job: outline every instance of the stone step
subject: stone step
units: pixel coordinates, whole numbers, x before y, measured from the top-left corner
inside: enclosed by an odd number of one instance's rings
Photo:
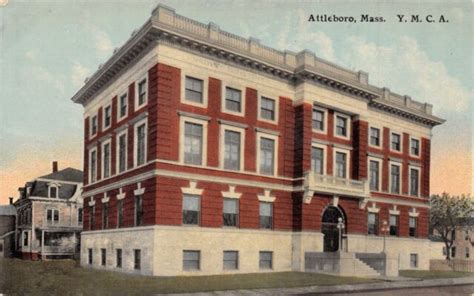
[[[370,276],[380,276],[381,274],[371,267],[362,261],[356,258],[354,258],[355,269],[357,272],[356,276],[365,276],[363,277]]]

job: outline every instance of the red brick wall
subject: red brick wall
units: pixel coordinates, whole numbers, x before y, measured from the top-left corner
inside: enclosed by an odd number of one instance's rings
[[[353,157],[352,165],[353,171],[353,178],[360,180],[367,179],[368,172],[367,169],[367,158],[368,136],[368,122],[360,120],[353,121],[352,136],[354,144]]]
[[[428,197],[430,194],[430,170],[431,148],[431,144],[430,140],[426,138],[422,138],[421,141],[421,159],[422,163],[421,176],[421,184],[420,188],[421,192],[421,195],[424,196]]]

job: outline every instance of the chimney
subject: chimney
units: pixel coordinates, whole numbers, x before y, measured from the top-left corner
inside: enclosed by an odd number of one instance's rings
[[[9,197],[9,204],[12,205],[13,203],[13,197]]]
[[[54,173],[58,171],[58,163],[57,161],[53,161],[52,164],[52,172]]]

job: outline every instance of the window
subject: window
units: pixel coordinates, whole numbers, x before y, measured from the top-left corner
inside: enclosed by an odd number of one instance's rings
[[[419,170],[414,168],[411,168],[410,171],[410,195],[413,196],[418,196],[419,194]]]
[[[98,124],[97,115],[94,115],[91,119],[91,136],[95,135],[96,133],[97,135],[98,129]]]
[[[109,206],[108,203],[103,203],[102,206],[102,229],[107,229],[108,227]]]
[[[47,209],[47,224],[55,224],[59,223],[59,210],[55,209]]]
[[[93,230],[95,226],[95,206],[89,206],[89,230]]]
[[[203,80],[197,79],[192,77],[186,76],[185,81],[185,100],[188,101],[196,103],[203,103]]]
[[[371,127],[370,130],[370,145],[379,147],[381,146],[380,135],[380,129],[373,127]]]
[[[401,136],[400,134],[392,133],[391,136],[391,150],[398,151],[400,152],[401,150]]]
[[[117,227],[119,228],[123,226],[123,200],[118,200],[117,203]]]
[[[92,183],[96,181],[97,179],[97,152],[95,149],[90,151],[90,163],[89,167],[90,173],[90,182]]]
[[[195,195],[184,195],[183,198],[183,224],[190,225],[199,225],[200,221],[200,197]]]
[[[120,173],[125,171],[126,170],[127,158],[127,135],[128,134],[124,133],[118,136],[118,172]]]
[[[272,175],[274,174],[274,170],[275,150],[275,141],[271,139],[262,137],[260,139],[260,172],[261,174]]]
[[[139,249],[134,249],[134,269],[136,270],[140,270],[141,268],[141,250]]]
[[[241,154],[241,133],[229,130],[225,130],[224,135],[224,168],[231,170],[240,170]]]
[[[340,152],[336,152],[336,176],[340,178],[346,178],[347,176],[347,172],[346,168],[347,164],[347,154],[345,153]]]
[[[272,269],[273,267],[273,252],[269,251],[260,251],[259,254],[259,268],[262,269]]]
[[[410,154],[414,156],[419,156],[420,152],[420,141],[417,139],[413,139],[413,137],[410,141]]]
[[[322,148],[316,147],[312,147],[312,151],[311,166],[314,173],[319,174],[324,174],[324,151]]]
[[[144,78],[138,82],[137,91],[137,97],[138,101],[137,102],[137,106],[139,107],[145,104],[147,100],[147,80],[148,79]]]
[[[23,246],[28,246],[29,244],[29,235],[28,231],[24,231],[23,234]]]
[[[451,232],[451,236],[452,240],[456,240],[456,231],[454,228]]]
[[[452,246],[454,247],[451,247],[451,258],[455,258],[456,256],[456,247]]]
[[[378,214],[376,213],[369,212],[368,215],[368,234],[374,235],[378,235]]]
[[[52,198],[57,198],[58,196],[58,188],[54,185],[50,185],[49,188],[49,197]]]
[[[414,237],[417,235],[417,219],[414,217],[409,217],[409,236]]]
[[[139,124],[136,128],[136,165],[139,166],[145,164],[146,160],[146,123],[141,123],[143,124]]]
[[[111,106],[109,105],[104,108],[104,128],[106,128],[110,127],[111,123]]]
[[[466,258],[470,258],[470,252],[469,247],[466,247],[465,250],[465,256]]]
[[[272,203],[264,202],[260,202],[259,206],[260,224],[260,228],[265,229],[272,229],[273,219],[273,205]]]
[[[108,142],[103,145],[103,177],[106,178],[110,176],[111,168],[110,169],[111,163],[110,159],[111,157],[111,146],[110,142]]]
[[[418,254],[410,254],[410,267],[413,268],[417,268],[418,266]]]
[[[139,226],[143,224],[143,197],[140,195],[136,196],[135,197],[135,207],[134,205],[135,213],[134,212],[135,219],[135,226]]]
[[[260,115],[261,119],[273,121],[275,121],[276,117],[276,109],[275,100],[265,97],[261,97],[260,106]]]
[[[183,253],[183,270],[187,271],[198,270],[200,269],[200,251],[184,250]]]
[[[224,270],[237,270],[238,268],[238,251],[224,251],[223,254],[223,266]]]
[[[349,118],[338,115],[336,115],[336,135],[338,136],[347,137],[349,136],[348,131],[348,119]]]
[[[465,240],[468,241],[470,237],[469,236],[469,231],[467,228],[465,231]]]
[[[184,140],[184,162],[187,164],[202,165],[203,151],[203,126],[199,124],[187,122],[185,123]]]
[[[225,109],[229,111],[240,113],[242,112],[242,108],[241,91],[233,88],[227,87],[226,86],[225,99]]]
[[[370,174],[370,189],[375,191],[379,190],[379,186],[380,182],[379,178],[380,174],[379,162],[371,160],[369,163],[370,163],[370,168],[369,166]]]
[[[239,200],[235,199],[224,198],[223,211],[223,225],[226,226],[233,227],[237,227],[238,225],[239,211]]]
[[[101,250],[101,264],[102,266],[106,266],[106,250],[107,249],[103,248]]]
[[[397,236],[398,234],[398,216],[396,215],[390,215],[389,218],[389,234],[392,236]]]
[[[324,131],[325,129],[325,112],[321,110],[313,108],[312,113],[312,129],[319,131]]]
[[[391,193],[400,193],[400,165],[396,165],[392,164],[391,167]]]
[[[128,101],[128,96],[127,92],[123,94],[122,94],[119,99],[119,106],[118,104],[119,110],[119,118],[122,118],[126,116],[127,115]]]
[[[79,208],[78,211],[77,215],[78,217],[78,224],[82,224],[83,222],[83,208]]]
[[[118,268],[122,268],[122,249],[116,249],[116,267]]]
[[[88,264],[91,265],[93,264],[93,252],[92,248],[89,248],[88,251]]]

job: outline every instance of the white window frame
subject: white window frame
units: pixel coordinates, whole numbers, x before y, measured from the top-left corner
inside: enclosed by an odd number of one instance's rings
[[[337,173],[336,158],[337,152],[346,154],[346,175],[345,179],[351,179],[350,165],[351,159],[351,151],[346,149],[338,148],[333,148],[333,176],[336,177],[337,177]]]
[[[368,146],[371,147],[379,149],[382,149],[383,147],[383,128],[379,126],[369,124],[368,135]],[[371,128],[378,129],[380,133],[380,145],[373,145],[371,142]]]
[[[207,163],[208,129],[208,121],[206,120],[193,118],[187,116],[181,115],[180,120],[179,151],[179,163],[188,166],[207,167]],[[202,159],[202,165],[189,164],[185,164],[184,159],[184,155],[185,133],[185,122],[202,125],[203,129]]]
[[[409,155],[414,158],[421,158],[421,151],[422,153],[421,144],[421,139],[418,137],[410,136],[409,139]],[[412,154],[412,139],[418,141],[419,145],[418,150],[419,148],[418,155]]]
[[[208,106],[208,90],[209,78],[201,73],[199,73],[195,71],[186,70],[182,70],[181,73],[180,99],[180,101],[183,104],[190,105],[203,108],[207,108]],[[186,100],[186,77],[194,78],[195,79],[202,80],[203,84],[202,99],[202,103],[199,103]]]
[[[102,178],[100,179],[106,179],[112,177],[112,146],[111,139],[109,139],[101,143],[101,176]],[[106,144],[109,144],[109,154],[109,176],[107,177],[105,177],[105,149],[104,149]]]
[[[264,93],[258,95],[258,104],[257,109],[258,107],[258,112],[257,117],[258,121],[267,122],[273,124],[278,124],[279,118],[279,98],[277,97],[271,96]],[[275,118],[274,120],[271,120],[264,118],[261,117],[261,104],[262,98],[273,100],[275,104],[275,108],[274,112]]]
[[[244,171],[244,160],[245,152],[244,154],[245,142],[245,129],[229,125],[223,124],[221,124],[220,129],[220,139],[219,160],[220,158],[219,164],[219,168],[228,171],[236,172],[240,172]],[[236,132],[240,133],[240,159],[239,170],[232,170],[226,169],[224,168],[225,146],[225,131],[229,131]]]
[[[109,103],[103,107],[102,112],[102,119],[103,117],[102,124],[102,131],[104,131],[108,129],[112,126],[112,105],[113,104]],[[110,107],[110,123],[107,127],[105,124],[106,122],[105,117],[106,119],[106,108]]]
[[[312,132],[325,135],[327,134],[328,126],[328,110],[325,108],[320,107],[315,105],[313,105],[311,110],[312,113],[314,109],[323,112],[324,116],[323,121],[323,130],[321,130],[313,129],[312,120],[312,114],[311,112],[311,121]]]
[[[89,119],[89,138],[92,138],[97,135],[99,131],[98,115],[96,112],[95,114],[90,116]],[[96,118],[97,124],[97,128],[95,133],[91,132],[93,131],[93,119]]]
[[[129,109],[129,93],[128,86],[125,91],[120,92],[118,96],[117,97],[117,122],[119,122],[125,118],[127,117]],[[127,101],[125,114],[124,116],[120,116],[120,109],[121,111],[120,101],[121,97],[125,95],[126,97],[126,103]]]
[[[51,183],[49,184],[48,185],[48,198],[58,198],[59,196],[59,187],[61,187],[57,184],[55,183]],[[52,187],[56,188],[56,196],[54,197],[51,196],[51,189]]]
[[[149,94],[149,82],[148,71],[146,74],[139,76],[140,78],[135,81],[135,98],[134,96],[135,111],[137,111],[141,109],[147,105],[148,104]],[[138,88],[140,82],[144,80],[145,79],[146,81],[146,94],[144,103],[141,105],[138,104],[139,89]]]
[[[350,140],[351,138],[351,127],[352,123],[351,116],[347,115],[343,113],[338,112],[334,112],[333,127],[333,136],[337,138],[345,139],[346,140]],[[342,117],[346,119],[347,127],[347,134],[346,136],[342,136],[337,134],[337,117]]]
[[[421,188],[420,189],[421,181],[421,168],[416,166],[409,165],[408,170],[408,176],[409,174],[408,183],[408,195],[411,196],[419,197],[420,196]],[[411,169],[419,171],[418,172],[418,187],[417,194],[415,195],[411,195]]]
[[[59,209],[55,208],[47,208],[45,209],[45,213],[44,220],[45,218],[44,224],[47,225],[59,225],[61,221],[60,213]],[[48,222],[47,215],[48,210],[51,210],[52,212],[52,218],[51,222]],[[56,223],[54,220],[54,211],[57,211],[58,213],[58,220]]]
[[[127,172],[128,168],[128,129],[124,129],[124,130],[116,134],[116,175],[121,174]],[[120,164],[119,160],[120,154],[120,144],[119,140],[122,135],[125,135],[125,168],[123,172],[120,172]]]
[[[393,152],[401,154],[403,153],[403,133],[395,131],[390,131],[389,148],[390,151]],[[394,134],[400,136],[400,150],[394,150],[392,147],[392,138]]]
[[[98,170],[98,159],[97,146],[93,147],[94,148],[89,149],[88,168],[88,183],[90,184],[95,183],[99,181]],[[92,158],[91,156],[93,151],[95,151],[96,155],[95,174],[96,177],[94,181],[92,181]]]
[[[279,140],[279,136],[267,133],[261,132],[257,132],[256,135],[257,142],[256,145],[257,151],[256,156],[257,172],[263,176],[277,176],[278,174],[278,166]],[[262,174],[260,171],[260,146],[261,138],[265,138],[273,140],[275,145],[274,154],[274,171],[272,175]]]
[[[245,116],[246,100],[245,87],[242,86],[234,83],[222,83],[221,98],[221,112],[224,113],[242,117]],[[241,92],[241,112],[236,112],[231,110],[227,110],[225,105],[226,97],[226,88],[230,88],[238,90]]]
[[[401,194],[403,190],[402,186],[403,184],[403,167],[402,163],[399,162],[389,161],[389,184],[388,193],[393,194]],[[399,180],[399,192],[394,193],[393,191],[392,193],[392,165],[398,166],[399,168],[400,175]]]
[[[323,150],[323,175],[327,175],[327,158],[328,160],[327,153],[327,146],[325,145],[313,142],[311,146],[311,148],[319,148]],[[311,152],[311,172],[314,172],[314,168],[312,166],[312,150]]]
[[[379,181],[378,184],[378,188],[374,191],[380,192],[382,187],[382,177],[383,163],[383,159],[378,158],[374,157],[368,157],[367,167],[369,187],[371,191],[374,190],[370,188],[370,166],[370,162],[373,161],[377,162],[379,167],[378,177]]]
[[[147,165],[148,161],[147,160],[148,146],[147,148],[148,142],[148,118],[145,118],[135,123],[133,128],[134,130],[133,138],[134,136],[133,145],[133,166],[134,168],[141,167]],[[137,159],[138,145],[137,147],[138,141],[138,135],[137,130],[138,132],[138,127],[143,124],[145,124],[145,130],[144,149],[145,159],[144,163],[138,166]]]

